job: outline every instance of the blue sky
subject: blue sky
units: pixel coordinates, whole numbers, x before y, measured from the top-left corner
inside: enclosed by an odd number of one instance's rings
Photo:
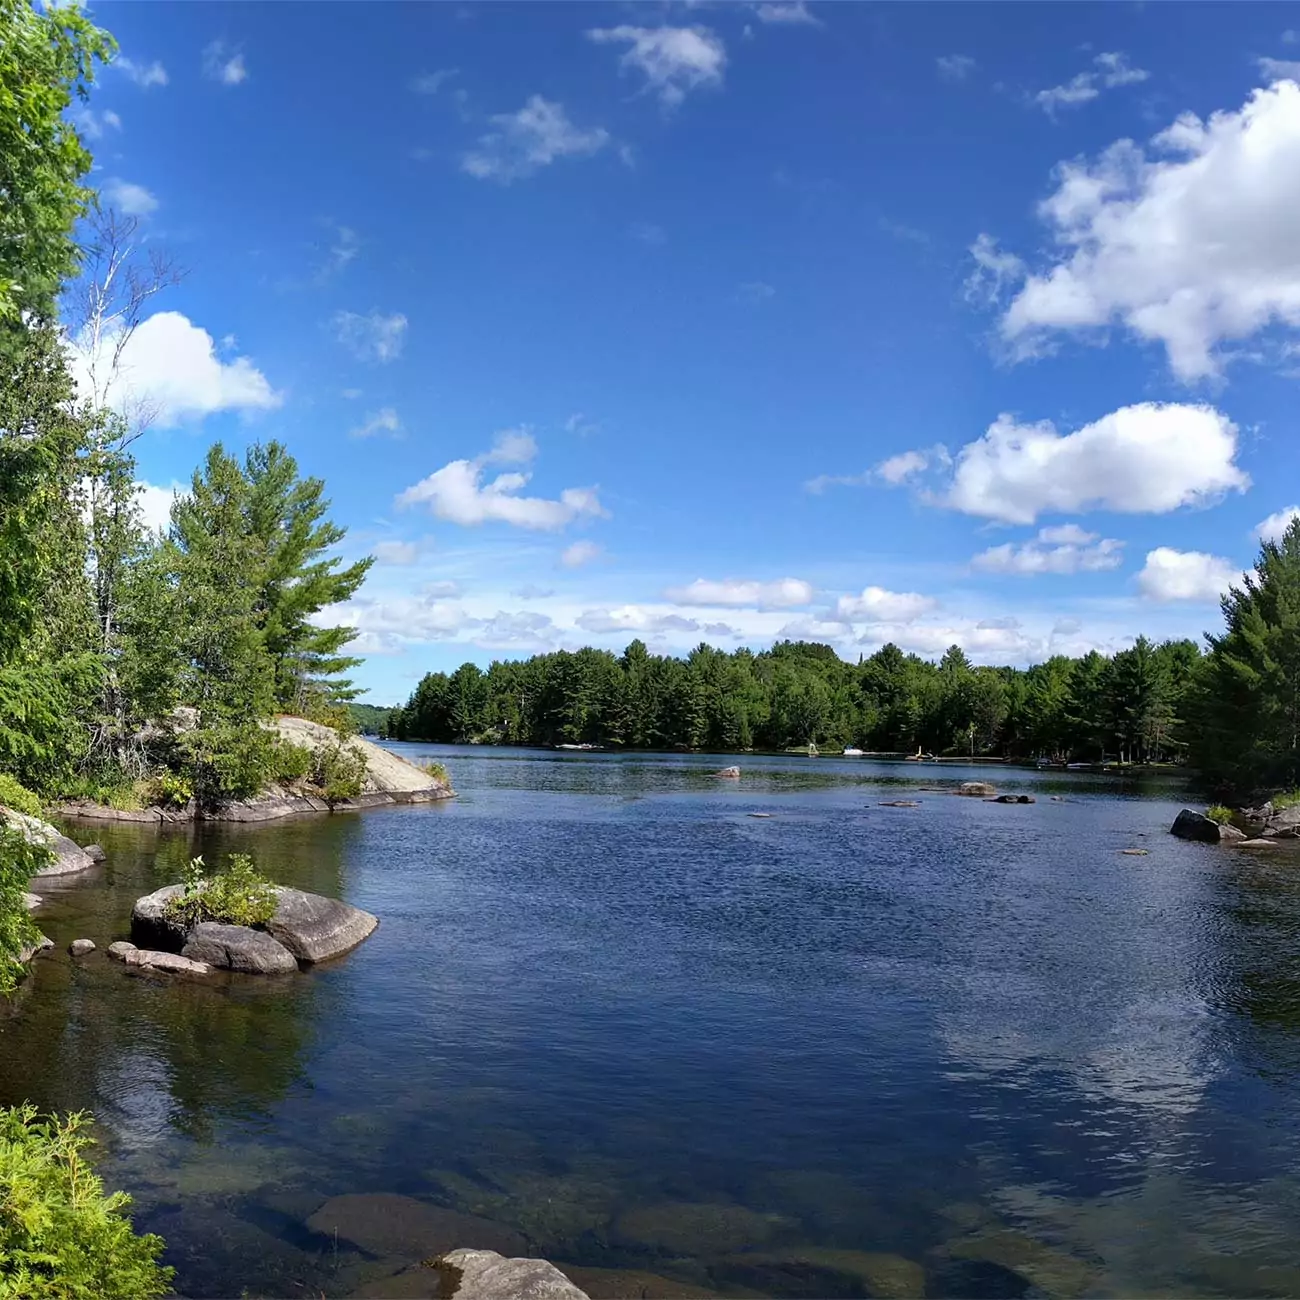
[[[109,398],[155,414],[136,446],[147,508],[157,512],[216,437],[234,447],[276,437],[327,484],[351,554],[375,553],[381,561],[343,617],[360,628],[361,682],[379,703],[403,698],[426,670],[589,643],[619,649],[635,634],[660,651],[815,637],[853,659],[888,640],[930,656],[956,641],[978,662],[1017,663],[1218,627],[1217,596],[1300,498],[1295,420],[1300,307],[1300,7],[1279,5],[837,5],[777,0],[746,5],[99,4],[92,11],[123,51],[80,113],[105,201],[138,218],[140,241],[170,251],[188,274],[153,300],[124,353]]]

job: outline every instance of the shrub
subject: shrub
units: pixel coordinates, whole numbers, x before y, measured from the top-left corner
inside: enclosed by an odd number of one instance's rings
[[[169,901],[165,909],[167,917],[188,929],[204,921],[253,927],[265,926],[275,913],[277,900],[271,883],[256,870],[251,857],[244,854],[230,854],[224,871],[209,878],[204,877],[205,866],[202,857],[193,858],[185,872],[182,893]]]
[[[1209,807],[1206,811],[1206,817],[1220,825],[1226,825],[1231,822],[1233,814],[1231,809],[1223,805],[1216,804]]]
[[[0,772],[0,805],[31,816],[40,817],[42,810],[41,800],[35,794],[22,785],[14,777]]]
[[[425,760],[417,764],[418,767],[436,780],[449,784],[450,780],[447,769],[442,763],[432,760]]]
[[[51,861],[53,855],[48,847],[31,842],[16,829],[0,822],[0,997],[11,994],[22,977],[23,969],[18,959],[20,951],[38,938],[38,931],[29,916],[22,897],[32,876]],[[2,1237],[4,1217],[3,1180],[0,1178],[0,1241]],[[0,1248],[0,1269],[5,1255]]]
[[[218,806],[231,800],[251,798],[265,788],[274,777],[278,737],[255,722],[242,723],[221,723],[196,729],[178,737],[183,773],[189,782],[195,797],[204,807]]]
[[[319,744],[314,751],[312,781],[331,808],[340,801],[353,798],[361,793],[366,771],[366,764],[363,756],[341,741]]]
[[[156,800],[165,807],[185,807],[193,797],[193,787],[188,778],[181,773],[164,772],[156,779],[154,790]]]
[[[1300,790],[1293,790],[1274,795],[1271,801],[1275,810],[1279,812],[1300,803]]]
[[[273,777],[277,782],[288,783],[303,780],[313,771],[314,757],[311,748],[291,742],[282,738],[276,738],[273,763]]]
[[[0,1300],[151,1300],[169,1293],[173,1270],[157,1263],[166,1243],[156,1235],[137,1235],[126,1212],[131,1202],[124,1193],[104,1194],[102,1183],[81,1153],[94,1141],[86,1131],[89,1118],[83,1113],[41,1119],[32,1105],[0,1110]]]

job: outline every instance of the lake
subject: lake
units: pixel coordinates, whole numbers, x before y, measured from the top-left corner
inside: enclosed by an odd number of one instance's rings
[[[495,1222],[545,1257],[585,1267],[593,1294],[837,1295],[1296,1295],[1300,1290],[1295,1228],[1300,1205],[1300,865],[1289,848],[1270,858],[1176,841],[1166,831],[1186,799],[1176,782],[848,759],[744,756],[739,783],[709,775],[734,758],[550,753],[394,745],[448,764],[458,800],[250,827],[78,827],[108,850],[108,862],[78,879],[46,886],[42,925],[57,944],[0,1022],[0,1102],[93,1110],[99,1118],[104,1179],[134,1195],[139,1226],[165,1235],[186,1297],[387,1294],[380,1280],[430,1250],[421,1239],[358,1246],[307,1222],[328,1197],[385,1192]],[[373,938],[338,962],[284,982],[225,976],[200,984],[129,971],[102,956],[139,895],[171,881],[194,852],[216,860],[247,850],[275,880],[352,901],[382,918]],[[1007,807],[934,791],[976,777],[1037,800]],[[85,935],[102,951],[74,965],[65,947]]]

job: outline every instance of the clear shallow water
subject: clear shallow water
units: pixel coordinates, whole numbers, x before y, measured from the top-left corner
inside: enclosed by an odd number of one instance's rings
[[[1294,1226],[1300,1207],[1300,863],[1180,843],[1165,833],[1182,802],[1176,785],[1135,786],[1096,777],[830,759],[748,758],[740,783],[713,780],[718,757],[576,755],[403,746],[448,762],[458,801],[245,829],[80,828],[110,851],[106,866],[46,893],[42,924],[58,945],[0,1025],[0,1100],[93,1109],[103,1122],[105,1179],[135,1194],[140,1225],[165,1234],[184,1295],[347,1295],[429,1252],[422,1240],[363,1251],[309,1230],[305,1221],[328,1196],[382,1191],[485,1217],[522,1232],[533,1252],[584,1266],[645,1270],[726,1294],[827,1295],[883,1294],[882,1266],[832,1251],[896,1255],[893,1272],[936,1295],[1300,1294]],[[346,898],[382,917],[374,937],[342,961],[285,983],[232,977],[207,986],[129,973],[98,955],[75,967],[63,951],[73,937],[122,937],[136,896],[172,879],[190,853],[247,849],[279,881]],[[1001,806],[924,791],[974,777],[1037,795],[1033,806]]]

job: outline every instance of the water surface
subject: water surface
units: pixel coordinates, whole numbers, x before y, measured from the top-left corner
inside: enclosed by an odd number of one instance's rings
[[[325,1198],[345,1193],[393,1192],[509,1225],[539,1254],[581,1266],[648,1271],[722,1294],[882,1295],[881,1255],[931,1294],[1296,1294],[1300,1116],[1300,869],[1287,850],[1270,859],[1175,841],[1165,832],[1183,801],[1176,785],[995,769],[1000,788],[1034,793],[1034,805],[1007,807],[931,791],[990,771],[838,759],[748,758],[740,783],[711,777],[726,759],[403,747],[447,762],[461,796],[455,801],[255,827],[78,829],[109,849],[107,864],[46,893],[42,923],[57,945],[0,1024],[0,1101],[92,1109],[102,1120],[105,1179],[134,1193],[141,1226],[164,1233],[185,1296],[349,1294],[428,1252],[424,1242],[362,1251],[305,1226]],[[284,982],[225,976],[205,985],[128,972],[98,954],[77,965],[64,952],[70,939],[124,937],[134,898],[173,879],[194,852],[213,860],[246,850],[278,881],[344,898],[381,916],[375,936],[344,960]]]

